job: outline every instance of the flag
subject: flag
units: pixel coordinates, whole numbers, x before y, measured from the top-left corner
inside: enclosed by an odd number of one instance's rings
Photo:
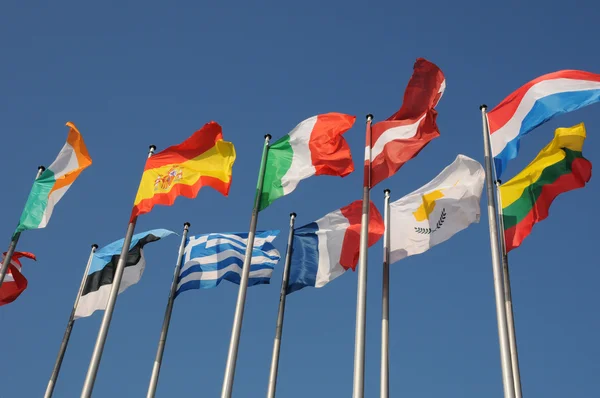
[[[228,195],[232,178],[232,169],[236,156],[234,145],[223,140],[221,126],[215,122],[209,122],[182,143],[170,147],[152,156],[147,160],[133,208],[131,218],[150,212],[155,205],[171,206],[179,195],[194,199],[202,186],[209,186],[226,196]]]
[[[592,165],[582,154],[582,149],[586,136],[585,125],[582,123],[569,128],[560,128],[556,130],[554,138],[536,157],[532,162],[513,178],[500,186],[505,239],[507,252],[521,245],[524,238],[529,235],[534,225],[548,216],[550,206],[555,198],[562,193],[584,187],[591,177]]]
[[[96,251],[93,256],[89,271],[85,281],[84,287],[75,312],[75,319],[90,316],[97,310],[102,310],[106,308],[116,268],[125,239],[120,239]],[[147,244],[175,233],[164,229],[155,229],[137,234],[132,237],[119,290],[119,294],[140,280],[146,264],[142,248]]]
[[[386,120],[373,124],[371,131],[371,148],[366,148],[367,160],[367,167],[370,159],[371,187],[391,176],[399,170],[403,164],[415,157],[431,140],[439,136],[439,132],[436,122],[437,112],[434,108],[438,103],[444,92],[446,85],[444,74],[436,65],[422,58],[418,58],[414,65],[414,71],[405,91],[403,103],[400,110]]]
[[[488,120],[492,151],[494,159],[497,179],[501,176],[508,162],[518,155],[520,139],[534,129],[542,124],[558,115],[576,110],[599,101],[600,97],[600,74],[576,70],[563,70],[541,76],[529,82],[512,93],[487,114]]]
[[[349,269],[355,270],[359,255],[359,250],[362,210],[362,201],[358,200],[345,207],[330,213],[318,220],[294,230],[293,247],[290,268],[290,277],[287,289],[288,294],[301,289],[307,286],[322,287]],[[368,247],[372,246],[383,236],[384,228],[384,222],[376,206],[370,201],[370,214],[368,230]]]
[[[267,156],[263,188],[261,195],[260,210],[266,209],[273,201],[294,191],[300,181],[314,175],[328,175],[344,177],[352,172],[354,168],[349,146],[342,135],[351,128],[355,121],[355,116],[338,113],[328,113],[311,117],[298,124],[290,133],[269,146]]]
[[[3,283],[0,287],[0,306],[13,302],[27,287],[28,283],[27,279],[22,275],[21,271],[22,265],[19,258],[25,257],[36,261],[36,258],[34,254],[26,252],[14,252]],[[6,261],[6,251],[3,255],[2,261]]]
[[[484,184],[485,174],[484,170],[480,163],[464,155],[459,154],[453,162],[449,165],[430,182],[413,192],[390,204],[390,264],[406,257],[422,253],[434,246],[447,240],[473,223],[478,223],[480,219],[480,200]]]
[[[184,253],[184,260],[181,268],[176,292],[176,296],[187,290],[214,288],[224,279],[239,285],[247,244],[248,233],[209,233],[188,238]],[[248,286],[252,286],[260,284],[269,284],[274,267],[280,261],[280,254],[272,243],[280,231],[276,230],[269,230],[256,232],[252,254]]]
[[[67,122],[66,126],[70,128],[66,142],[53,163],[36,179],[34,183],[17,227],[16,233],[31,229],[44,228],[48,223],[52,214],[54,207],[70,187],[83,170],[92,164],[92,160],[90,156],[80,133],[72,122]]]

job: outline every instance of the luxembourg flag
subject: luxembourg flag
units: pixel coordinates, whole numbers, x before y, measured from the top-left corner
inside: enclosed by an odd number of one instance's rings
[[[362,200],[357,200],[349,205],[333,212],[316,221],[294,230],[293,246],[290,267],[290,277],[287,289],[287,294],[301,289],[307,286],[322,287],[349,269],[354,270],[358,261],[362,210]],[[370,212],[368,242],[369,247],[376,243],[384,234],[384,222],[376,206],[370,201]]]
[[[577,110],[600,100],[600,74],[576,70],[563,70],[541,76],[529,82],[512,93],[487,114],[491,139],[492,154],[494,158],[497,178],[501,176],[508,162],[518,155],[520,139],[534,129],[558,115]]]

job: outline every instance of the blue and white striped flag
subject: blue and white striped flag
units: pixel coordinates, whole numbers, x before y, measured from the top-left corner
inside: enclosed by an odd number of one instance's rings
[[[236,284],[240,284],[241,272],[246,249],[248,233],[212,233],[189,237],[186,244],[183,262],[178,281],[176,296],[187,290],[194,289],[203,289],[216,287],[224,279]],[[280,254],[272,243],[280,231],[276,230],[258,231],[255,237],[248,286],[269,283],[274,267],[280,259]]]

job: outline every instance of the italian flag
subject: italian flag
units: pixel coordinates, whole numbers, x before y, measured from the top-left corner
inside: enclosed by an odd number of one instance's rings
[[[35,181],[20,219],[16,233],[26,230],[46,227],[55,205],[62,197],[82,171],[93,163],[81,135],[73,123],[69,122],[65,124],[70,128],[67,141],[55,160]]]
[[[354,169],[353,163],[349,146],[342,135],[351,128],[355,121],[355,116],[338,113],[328,113],[311,117],[301,122],[287,135],[269,146],[263,185],[260,201],[260,210],[266,209],[273,201],[294,191],[300,181],[314,175],[330,175],[343,177],[351,173]]]

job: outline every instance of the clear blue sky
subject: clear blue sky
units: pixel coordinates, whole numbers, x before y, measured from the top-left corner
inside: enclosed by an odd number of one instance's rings
[[[17,301],[0,309],[3,341],[0,397],[40,397],[45,389],[92,243],[102,246],[123,237],[149,144],[156,144],[159,150],[182,141],[209,120],[218,121],[237,149],[232,188],[228,199],[207,188],[194,200],[180,198],[173,207],[158,207],[140,218],[137,231],[163,227],[180,233],[185,220],[192,223],[192,233],[247,231],[264,133],[279,138],[308,116],[333,111],[357,115],[355,127],[346,134],[358,167],[363,160],[364,116],[372,112],[379,121],[397,111],[415,59],[423,56],[439,65],[447,77],[447,90],[438,107],[441,135],[392,178],[373,189],[373,199],[381,208],[384,188],[390,188],[394,200],[426,183],[461,153],[483,162],[480,103],[493,107],[514,89],[541,74],[566,68],[600,72],[597,36],[598,3],[591,0],[568,4],[563,1],[491,2],[468,1],[396,2],[321,1],[283,2],[211,2],[197,1],[29,2],[5,0],[0,8],[0,126],[3,142],[0,164],[4,171],[1,209],[0,244],[6,246],[22,210],[38,165],[49,165],[65,142],[69,119],[81,130],[93,160],[56,208],[47,229],[24,232],[18,249],[35,252],[40,261],[23,266],[30,285]],[[482,221],[426,253],[393,264],[391,275],[391,395],[401,397],[502,397],[502,388],[485,197],[482,197]],[[509,256],[524,394],[531,398],[593,397],[600,395],[599,290],[597,199],[600,191],[596,175],[586,188],[558,197],[548,218]],[[351,397],[357,274],[349,272],[322,289],[305,289],[289,296],[279,376],[278,397]],[[173,236],[146,247],[147,269],[141,281],[119,296],[94,392],[95,397],[143,397],[146,393],[180,238]],[[217,289],[187,292],[176,300],[157,397],[219,396],[238,286],[223,282]],[[265,397],[281,276],[281,263],[273,275],[273,284],[249,288],[234,390],[235,398]],[[318,177],[302,182],[293,194],[279,200],[260,215],[259,228],[283,231],[275,246],[284,254],[289,212],[297,212],[300,226],[360,198],[362,176],[359,170],[346,178]],[[536,130],[522,142],[520,158],[510,163],[505,176],[517,174],[551,138],[555,128],[585,122],[589,133],[583,152],[593,163],[600,162],[600,104],[561,117]],[[57,398],[79,397],[102,314],[77,321],[55,393]],[[379,395],[381,263],[382,246],[380,242],[369,251],[366,397]]]

